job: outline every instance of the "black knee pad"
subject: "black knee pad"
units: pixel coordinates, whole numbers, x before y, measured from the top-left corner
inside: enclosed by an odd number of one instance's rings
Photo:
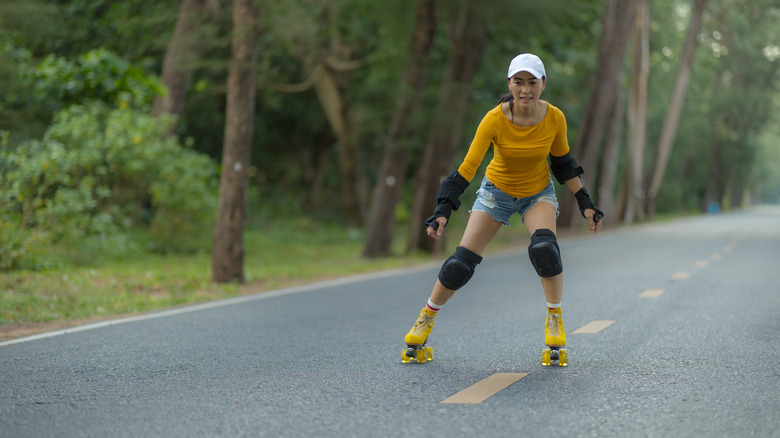
[[[529,256],[531,261],[539,276],[544,277],[553,277],[563,272],[563,269],[559,246],[555,235],[553,231],[548,229],[538,229],[533,233],[529,247]]]
[[[449,289],[457,290],[463,286],[469,281],[473,274],[477,265],[482,261],[482,257],[476,254],[464,247],[458,246],[455,253],[446,260],[442,266],[438,278],[442,285]]]

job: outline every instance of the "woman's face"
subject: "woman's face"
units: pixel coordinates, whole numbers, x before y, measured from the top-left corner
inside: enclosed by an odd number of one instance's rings
[[[538,102],[545,87],[546,81],[544,78],[540,79],[535,78],[530,72],[521,71],[509,79],[509,89],[514,98],[515,104],[524,105],[532,105]]]

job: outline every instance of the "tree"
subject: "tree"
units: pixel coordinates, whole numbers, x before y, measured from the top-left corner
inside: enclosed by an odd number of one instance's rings
[[[334,58],[329,58],[317,66],[320,72],[314,86],[317,96],[332,129],[338,141],[340,155],[339,166],[341,178],[341,201],[344,218],[348,225],[356,227],[363,225],[363,217],[362,204],[358,190],[360,177],[360,159],[355,122],[350,113],[350,102],[346,97],[344,88],[340,86],[337,80],[337,73],[349,71],[355,68],[356,64],[349,62],[343,62]]]
[[[368,257],[387,256],[391,254],[391,246],[396,220],[395,209],[400,197],[405,181],[410,152],[408,143],[411,132],[408,120],[420,103],[422,90],[425,84],[425,75],[436,28],[436,2],[432,0],[419,0],[417,4],[415,25],[406,66],[403,75],[399,95],[385,141],[385,145],[380,174],[371,201],[371,205],[363,254]]]
[[[711,158],[704,162],[711,167],[707,177],[706,189],[701,207],[706,210],[712,203],[722,207],[727,201],[733,206],[741,205],[742,195],[746,187],[751,168],[755,165],[758,133],[773,120],[772,116],[773,106],[772,95],[779,89],[777,80],[780,66],[775,56],[770,55],[766,48],[779,47],[778,35],[774,30],[780,10],[775,3],[735,0],[726,2],[715,18],[716,32],[712,32],[712,40],[707,41],[720,61],[716,70],[710,109],[710,119],[712,123]]]
[[[485,42],[487,25],[484,5],[461,0],[458,10],[448,16],[448,23],[451,50],[432,123],[417,173],[411,219],[410,249],[418,249],[429,252],[440,252],[442,242],[427,238],[423,224],[424,220],[432,213],[435,207],[435,195],[442,180],[451,172],[455,153],[461,140],[462,126],[465,117],[473,82]]]
[[[632,223],[635,218],[640,221],[644,220],[644,192],[643,177],[645,148],[647,141],[647,101],[649,66],[649,47],[650,5],[649,0],[639,0],[640,2],[636,19],[636,29],[634,37],[633,72],[629,95],[628,125],[629,131],[627,149],[627,163],[624,175],[624,181],[622,218],[627,223]]]
[[[609,123],[605,140],[605,148],[599,171],[598,187],[599,205],[606,217],[616,217],[615,197],[614,196],[617,179],[617,173],[623,133],[624,117],[623,90],[619,89],[611,106],[611,110],[608,117]],[[618,223],[616,221],[608,223]]]
[[[639,0],[606,0],[602,22],[603,26],[598,55],[597,69],[593,76],[594,82],[573,152],[575,156],[586,172],[582,177],[587,186],[597,181],[597,159],[600,153],[602,140],[609,123],[609,117],[616,99],[616,95],[622,86],[621,81],[627,40],[634,25]],[[561,198],[561,226],[573,227],[582,219],[573,196],[566,196]]]
[[[164,58],[161,81],[167,88],[167,94],[156,96],[153,109],[153,115],[158,116],[164,113],[180,115],[183,111],[192,74],[193,62],[198,55],[198,28],[208,0],[183,0],[181,4],[176,25]]]
[[[707,0],[696,0],[687,31],[683,53],[669,104],[666,111],[661,131],[661,135],[656,149],[655,156],[651,169],[646,201],[647,203],[646,210],[650,218],[654,216],[656,208],[656,198],[661,186],[679,124],[691,74],[698,35]]]
[[[354,82],[353,74],[362,64],[361,59],[354,55],[361,52],[362,45],[366,44],[365,35],[347,35],[341,18],[343,14],[353,14],[346,2],[333,2],[321,0],[313,0],[281,6],[304,15],[315,28],[302,33],[295,40],[292,52],[300,60],[307,79],[298,84],[278,84],[274,87],[277,91],[296,93],[313,88],[320,106],[337,141],[339,153],[339,172],[341,209],[344,220],[349,226],[360,227],[364,225],[363,200],[361,196],[361,159],[358,134],[358,116],[348,93]]]
[[[214,233],[214,240],[212,254],[212,280],[221,283],[235,281],[244,282],[244,259],[243,238],[248,186],[247,172],[251,159],[256,81],[255,75],[258,52],[257,47],[257,14],[252,0],[235,0],[233,7],[233,32],[230,64],[227,85],[227,101],[224,146],[222,159],[219,200]]]

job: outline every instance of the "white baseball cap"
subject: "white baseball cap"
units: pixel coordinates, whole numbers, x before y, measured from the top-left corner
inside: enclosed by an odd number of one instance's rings
[[[511,62],[508,69],[507,78],[511,78],[519,72],[526,71],[530,73],[538,79],[546,76],[545,68],[541,60],[538,56],[529,53],[525,53],[516,56]]]

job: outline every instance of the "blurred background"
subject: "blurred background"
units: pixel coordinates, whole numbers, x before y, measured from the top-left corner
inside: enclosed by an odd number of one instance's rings
[[[513,56],[529,51],[542,57],[549,77],[543,98],[565,112],[571,149],[586,173],[582,176],[610,226],[656,220],[669,215],[715,213],[758,203],[780,203],[780,127],[779,123],[780,7],[776,0],[548,0],[541,2],[508,1],[240,0],[33,0],[0,2],[0,272],[45,272],[178,254],[199,256],[193,289],[205,288],[210,253],[214,282],[259,281],[274,275],[261,270],[285,248],[302,245],[290,258],[285,279],[301,275],[301,266],[333,257],[338,244],[349,241],[348,258],[372,259],[441,253],[442,248],[424,236],[420,223],[431,214],[438,182],[459,164],[483,115],[507,92],[506,69]],[[571,196],[561,192],[560,228],[584,226]],[[149,279],[165,275],[145,265],[133,290],[154,290]],[[30,275],[5,286],[5,303],[15,302]],[[456,226],[468,216],[460,211],[452,223]],[[103,287],[120,287],[105,278]]]

